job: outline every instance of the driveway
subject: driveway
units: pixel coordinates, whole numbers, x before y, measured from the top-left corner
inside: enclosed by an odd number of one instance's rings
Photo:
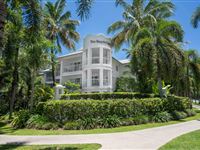
[[[99,134],[77,135],[60,135],[38,136],[22,136],[4,135],[0,135],[0,144],[15,143],[23,143],[28,145],[37,144],[73,144],[94,143],[98,143],[102,145],[102,149],[110,150],[111,149],[116,150],[121,149],[125,150],[132,149],[130,150],[137,149],[158,149],[158,148],[174,138],[183,134],[196,130],[200,129],[200,121],[196,120],[191,121],[172,125],[147,129],[137,131],[123,132],[119,133]]]

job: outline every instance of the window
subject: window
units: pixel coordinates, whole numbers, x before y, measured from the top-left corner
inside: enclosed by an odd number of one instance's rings
[[[110,84],[110,70],[103,70],[103,85],[105,86],[109,86]]]
[[[99,86],[100,85],[99,81],[100,77],[100,73],[99,69],[93,69],[91,70],[92,72],[92,86]]]
[[[118,66],[116,66],[116,70],[118,73]]]
[[[56,76],[60,76],[60,67],[61,67],[59,63],[56,68]]]
[[[103,63],[105,64],[109,64],[110,62],[110,50],[109,49],[105,49],[104,47],[103,52]]]
[[[100,63],[100,53],[99,48],[92,48],[92,64],[96,64]]]
[[[84,87],[87,87],[87,69],[85,72],[85,78],[84,83]]]
[[[82,70],[82,62],[64,62],[63,65],[63,72],[71,72],[78,71]]]

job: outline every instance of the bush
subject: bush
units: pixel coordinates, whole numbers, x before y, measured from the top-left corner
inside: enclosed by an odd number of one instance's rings
[[[99,123],[99,127],[108,128],[116,127],[121,125],[120,119],[115,115],[113,116],[104,117],[103,119],[100,119],[98,123]]]
[[[40,115],[34,115],[30,117],[30,118],[27,122],[27,123],[26,127],[29,128],[39,129],[43,129],[43,125],[47,123],[48,122],[48,118],[45,117]]]
[[[158,98],[135,99],[131,100],[126,99],[126,100],[121,99],[113,100],[75,100],[65,101],[59,100],[49,101],[44,103],[40,103],[38,106],[40,113],[47,117],[50,120],[62,123],[64,122],[80,120],[85,121],[85,124],[90,124],[87,126],[93,126],[92,122],[95,121],[90,118],[96,118],[100,119],[107,118],[110,116],[115,116],[119,118],[133,118],[139,116],[146,115],[153,116],[164,111],[171,112],[172,110],[176,111],[180,111],[180,108],[182,108],[181,112],[182,111],[186,111],[185,110],[190,108],[190,106],[189,99],[186,99],[178,98],[176,96],[175,100],[162,99]],[[173,104],[173,108],[172,108],[168,106],[172,106]],[[88,118],[85,120],[83,119]]]
[[[171,120],[172,118],[171,114],[169,114],[169,113],[165,111],[163,112],[158,113],[154,116],[152,116],[151,120],[154,122],[167,122]]]
[[[26,126],[26,123],[30,116],[30,112],[27,110],[20,110],[20,111],[16,113],[16,115],[12,121],[11,124],[14,128],[22,128]]]
[[[54,130],[59,128],[58,124],[56,123],[49,122],[44,124],[43,124],[41,129],[48,130]]]
[[[150,98],[154,97],[154,94],[142,93],[125,92],[114,92],[112,93],[83,93],[65,94],[61,96],[61,99],[65,100],[66,99],[76,100],[77,99],[86,99],[84,100],[88,99],[99,100],[116,99],[126,99],[143,98]]]
[[[134,124],[137,125],[141,124],[145,124],[149,122],[149,120],[148,116],[143,115],[141,116],[137,116],[133,118],[132,119]]]
[[[189,118],[189,116],[192,116],[196,115],[196,112],[192,109],[186,109],[185,112]]]
[[[79,122],[81,129],[93,129],[97,127],[98,125],[97,119],[93,118],[88,118],[90,117],[79,120]]]
[[[173,119],[175,120],[179,120],[183,119],[187,117],[187,114],[185,112],[181,111],[176,111],[172,112]]]
[[[72,122],[66,122],[63,128],[66,130],[76,130],[81,129],[81,126],[80,121],[76,121]]]

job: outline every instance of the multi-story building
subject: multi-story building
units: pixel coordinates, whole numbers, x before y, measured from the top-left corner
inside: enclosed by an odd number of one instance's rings
[[[112,57],[112,50],[111,46],[110,39],[102,35],[87,35],[84,41],[83,49],[69,54],[58,57],[58,63],[56,73],[55,72],[57,82],[63,85],[67,81],[71,81],[77,83],[81,85],[82,92],[109,92],[114,91],[117,78],[123,75],[123,73],[129,71],[128,66],[129,60],[118,60]],[[52,79],[50,70],[45,70],[44,76],[47,84],[52,84]]]

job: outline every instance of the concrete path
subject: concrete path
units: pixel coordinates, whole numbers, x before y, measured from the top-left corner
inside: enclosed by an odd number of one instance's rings
[[[200,105],[197,105],[193,104],[193,108],[199,109],[200,111]]]
[[[116,150],[121,149],[126,150],[131,149],[131,150],[135,149],[139,150],[144,149],[158,149],[158,148],[174,138],[180,135],[196,130],[200,129],[200,121],[196,120],[192,121],[177,124],[160,127],[153,128],[137,131],[123,132],[119,133],[101,134],[78,135],[61,135],[39,136],[20,136],[4,135],[0,135],[0,144],[17,143],[21,143],[29,145],[34,144],[71,144],[92,143],[98,143],[102,145],[102,149],[111,150],[111,149]]]

